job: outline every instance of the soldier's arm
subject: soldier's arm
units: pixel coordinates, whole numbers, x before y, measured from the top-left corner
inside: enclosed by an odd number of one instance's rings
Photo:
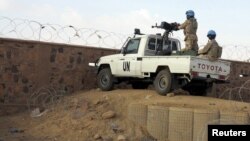
[[[179,26],[179,29],[184,29],[187,25],[187,20]]]
[[[212,44],[213,43],[209,42],[204,46],[204,48],[198,51],[198,54],[206,54],[209,50],[211,48]]]

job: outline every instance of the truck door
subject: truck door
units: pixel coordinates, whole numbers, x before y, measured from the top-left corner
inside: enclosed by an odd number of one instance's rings
[[[115,65],[116,63],[116,70],[115,74],[118,76],[127,76],[125,77],[132,76],[139,76],[141,73],[141,57],[138,57],[138,53],[140,42],[140,38],[135,38],[137,39],[131,39],[127,44],[124,51],[125,51],[125,53],[120,55],[116,60]]]

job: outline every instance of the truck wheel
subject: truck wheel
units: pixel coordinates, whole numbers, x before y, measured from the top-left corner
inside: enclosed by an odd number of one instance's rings
[[[149,84],[144,83],[140,82],[136,82],[138,83],[132,83],[132,88],[135,89],[147,89],[149,85]]]
[[[163,69],[165,70],[161,70],[157,75],[153,83],[156,90],[160,95],[165,95],[169,92],[170,92],[172,80],[171,78],[171,74],[169,70],[167,69]]]
[[[98,86],[101,90],[106,91],[108,91],[112,89],[114,84],[113,81],[114,78],[113,78],[110,68],[105,68],[99,71],[101,72],[98,73],[97,80]]]

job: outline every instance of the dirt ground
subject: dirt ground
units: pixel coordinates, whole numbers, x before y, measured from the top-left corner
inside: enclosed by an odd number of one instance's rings
[[[209,109],[215,109],[231,111],[246,111],[250,113],[250,104],[246,103],[199,96],[179,95],[170,97],[166,96],[160,96],[153,90],[115,90],[107,92],[103,92],[98,90],[93,90],[86,92],[79,92],[70,96],[65,97],[44,109],[40,108],[41,110],[45,110],[44,114],[38,117],[31,117],[31,111],[26,111],[21,113],[4,116],[0,116],[0,141],[77,141],[115,141],[119,138],[125,137],[129,141],[154,141],[147,132],[146,130],[136,125],[127,119],[127,106],[131,103],[142,103],[152,105],[162,105],[171,107],[185,107]],[[108,114],[108,118],[104,116]]]

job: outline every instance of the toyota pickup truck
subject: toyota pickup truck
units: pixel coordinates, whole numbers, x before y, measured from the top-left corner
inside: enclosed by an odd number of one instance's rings
[[[95,67],[97,71],[97,83],[99,88],[104,91],[112,90],[114,84],[118,84],[125,81],[132,85],[133,89],[146,89],[151,83],[159,95],[165,95],[171,91],[180,88],[186,89],[191,93],[198,94],[196,93],[199,89],[198,95],[203,95],[207,89],[211,87],[213,83],[223,83],[227,82],[230,72],[230,62],[219,59],[215,61],[211,61],[206,58],[202,58],[198,56],[186,53],[181,53],[181,44],[178,39],[170,38],[165,39],[162,35],[156,34],[144,35],[140,34],[128,39],[123,46],[119,54],[100,57],[95,63],[89,63],[89,66]]]

